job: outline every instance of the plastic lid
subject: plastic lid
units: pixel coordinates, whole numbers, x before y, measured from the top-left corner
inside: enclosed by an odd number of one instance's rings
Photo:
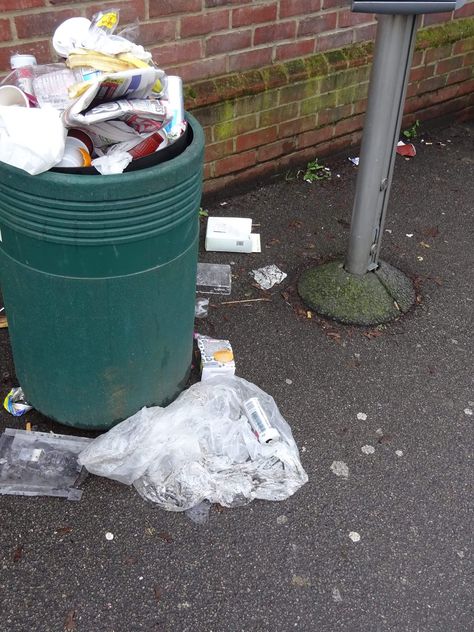
[[[15,54],[10,57],[10,65],[12,70],[14,70],[22,67],[29,66],[37,65],[37,61],[35,56],[30,54]]]

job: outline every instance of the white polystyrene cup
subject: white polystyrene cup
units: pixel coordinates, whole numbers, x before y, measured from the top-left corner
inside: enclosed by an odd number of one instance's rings
[[[14,106],[29,107],[29,103],[28,98],[22,90],[16,86],[10,85],[0,86],[0,106]]]
[[[68,136],[65,143],[65,149],[63,157],[61,161],[55,165],[55,167],[68,168],[84,167],[84,157],[80,150],[88,152],[88,148],[84,142],[76,138]]]
[[[67,20],[58,26],[54,33],[52,42],[55,50],[60,56],[65,57],[75,48],[81,48],[88,34],[91,23],[87,18],[79,17],[75,17]]]

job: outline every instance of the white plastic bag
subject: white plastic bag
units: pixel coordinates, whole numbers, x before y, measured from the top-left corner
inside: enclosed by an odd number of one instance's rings
[[[143,497],[170,511],[184,511],[206,500],[229,507],[244,505],[256,498],[270,500],[283,500],[298,490],[308,479],[300,461],[298,450],[289,426],[280,414],[273,398],[251,383],[235,376],[216,378],[193,385],[166,408],[145,408],[96,439],[80,454],[79,461],[89,472],[133,485]],[[242,411],[242,402],[257,396],[272,425],[280,432],[281,440],[271,445],[260,444]]]
[[[48,170],[58,163],[63,157],[65,145],[66,130],[62,122],[58,111],[50,107],[38,108],[27,108],[16,106],[0,106],[0,161],[24,170],[33,176]]]

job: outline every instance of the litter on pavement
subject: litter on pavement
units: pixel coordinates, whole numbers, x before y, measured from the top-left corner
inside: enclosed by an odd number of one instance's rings
[[[251,218],[237,218],[209,217],[207,221],[205,244],[205,249],[208,251],[249,253],[256,252],[261,252],[261,247],[260,234],[252,233],[252,222]]]
[[[232,279],[231,266],[227,264],[199,263],[198,262],[197,271],[196,292],[203,294],[215,294],[230,295],[231,291],[231,281]]]
[[[287,274],[279,269],[276,265],[273,264],[268,266],[254,270],[249,273],[254,279],[261,289],[266,290],[270,289],[275,285],[281,283],[287,276]]]
[[[25,399],[23,391],[21,387],[15,387],[17,388],[12,388],[6,396],[3,403],[4,409],[11,414],[16,417],[21,416],[33,408]]]
[[[79,437],[29,431],[7,428],[0,437],[0,494],[30,496],[47,496],[64,497],[70,500],[80,500],[83,492],[77,487],[82,480],[81,472],[82,468],[78,463],[78,454],[87,447],[91,439]]]
[[[79,456],[79,463],[92,473],[134,486],[143,497],[170,511],[185,511],[207,500],[228,507],[242,506],[256,499],[283,500],[295,493],[309,479],[300,462],[298,450],[289,426],[281,415],[273,398],[251,383],[235,376],[219,378],[194,384],[166,408],[157,407],[145,408],[91,442]],[[256,397],[270,424],[279,434],[279,440],[269,443],[260,443],[244,410],[244,403]]]
[[[166,149],[186,133],[182,80],[177,76],[168,76],[154,64],[151,53],[129,39],[139,27],[118,31],[119,9],[97,12],[91,20],[81,17],[70,18],[57,27],[52,40],[53,46],[64,62],[38,65],[34,55],[14,54],[10,60],[12,72],[0,81],[0,160],[35,175],[53,168],[64,170],[89,168],[88,173],[98,172],[104,175],[120,173],[132,162]]]
[[[396,149],[397,154],[398,154],[405,157],[414,157],[416,154],[416,150],[415,146],[411,143],[405,143],[402,141],[398,141]]]
[[[225,376],[231,376],[235,374],[235,365],[234,356],[231,345],[229,341],[216,339],[206,336],[197,335],[197,343],[201,358],[201,381],[209,380],[214,377]]]
[[[201,319],[206,318],[208,314],[209,302],[209,298],[196,298],[195,305],[195,318]]]

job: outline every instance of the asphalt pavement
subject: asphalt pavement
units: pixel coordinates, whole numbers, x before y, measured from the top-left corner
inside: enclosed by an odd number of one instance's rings
[[[398,156],[382,248],[382,258],[411,276],[418,291],[417,304],[408,315],[386,326],[367,328],[345,326],[320,319],[300,303],[294,286],[301,270],[345,254],[357,169],[346,159],[355,149],[322,162],[330,168],[332,179],[307,183],[293,172],[202,200],[210,215],[252,217],[263,243],[260,254],[200,253],[200,261],[233,263],[232,297],[212,297],[209,318],[196,322],[198,331],[232,341],[238,373],[273,395],[294,433],[310,481],[285,502],[256,501],[237,510],[212,507],[208,522],[200,526],[181,513],[168,513],[143,500],[133,488],[90,475],[85,482],[80,503],[52,498],[0,497],[0,629],[4,632],[266,632],[470,632],[474,631],[473,566],[473,292],[474,125],[466,122],[423,131],[413,159]],[[279,286],[265,292],[254,286],[248,271],[274,262],[289,275]],[[1,409],[0,427],[24,428],[27,421],[39,430],[66,431],[34,411],[16,419]],[[16,383],[6,328],[0,330],[1,397]],[[334,461],[345,462],[349,477],[337,477],[330,468]],[[226,300],[240,301],[258,298],[270,299],[221,305]]]

